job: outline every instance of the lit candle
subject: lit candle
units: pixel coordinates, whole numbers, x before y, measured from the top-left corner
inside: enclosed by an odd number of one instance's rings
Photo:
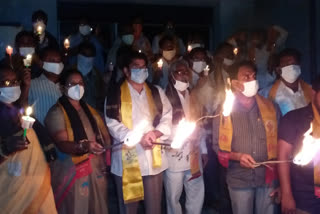
[[[6,51],[7,54],[11,57],[11,56],[13,52],[13,48],[11,46],[7,46]]]
[[[70,47],[70,42],[68,38],[67,37],[64,41],[64,45],[65,49],[69,49]]]
[[[41,35],[43,30],[43,27],[39,25],[37,28],[37,31],[38,35]]]
[[[187,48],[188,52],[191,52],[192,50],[192,46],[190,45],[189,44]]]
[[[163,64],[163,60],[161,58],[157,63],[159,69],[162,69]]]
[[[29,108],[28,106],[25,112],[26,115],[24,116],[22,116],[22,125],[21,125],[24,130],[23,138],[24,137],[26,137],[27,129],[28,129],[32,128],[33,124],[35,121],[35,119],[29,116],[32,114],[32,107],[29,106]]]
[[[238,48],[234,48],[233,51],[234,55],[237,56],[238,54],[238,50],[239,52]]]
[[[210,69],[208,65],[207,65],[204,70],[204,75],[207,76],[208,76]]]
[[[142,52],[140,48],[138,52],[141,53]]]
[[[171,144],[171,148],[176,149],[180,149],[184,143],[185,140],[192,134],[196,127],[196,122],[190,122],[184,119],[184,118],[180,121],[179,121],[175,134],[174,138]]]
[[[24,66],[26,66],[27,68],[31,66],[32,59],[32,55],[30,54],[28,54],[24,60],[23,58]]]
[[[294,157],[293,161],[295,164],[303,166],[309,164],[314,158],[320,150],[320,139],[317,139],[313,137],[311,133],[312,133],[313,130],[312,123],[311,124],[309,130],[306,131],[304,135],[303,143],[301,151]]]

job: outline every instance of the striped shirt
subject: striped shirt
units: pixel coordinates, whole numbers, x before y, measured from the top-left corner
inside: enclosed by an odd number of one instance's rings
[[[233,111],[231,115],[232,119],[233,136],[232,137],[232,152],[248,154],[257,162],[267,161],[268,159],[266,135],[264,124],[256,101],[251,109],[247,110],[236,100],[233,107]],[[257,187],[265,185],[265,167],[261,166],[253,169],[244,168],[240,166],[240,162],[230,160],[227,172],[227,185],[234,188],[244,188]],[[219,121],[219,119],[214,121],[213,126],[213,137],[214,149],[217,153],[218,149]],[[277,110],[277,117],[278,119],[281,113]]]
[[[43,124],[44,124],[44,120],[48,111],[57,101],[62,95],[59,83],[55,83],[51,81],[43,74],[41,76],[31,81],[31,85],[29,91],[29,96],[28,101],[29,105],[33,105],[34,114],[37,119]]]

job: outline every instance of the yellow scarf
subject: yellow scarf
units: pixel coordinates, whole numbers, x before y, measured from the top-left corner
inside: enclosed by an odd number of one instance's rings
[[[123,188],[123,194],[124,202],[127,203],[135,202],[144,199],[144,194],[143,183],[139,164],[138,160],[138,156],[135,147],[129,148],[123,145],[122,153],[123,175],[122,174]],[[120,109],[121,121],[130,131],[133,127],[132,120],[132,101],[129,86],[127,80],[120,86],[121,94],[121,105]],[[150,89],[145,82],[144,87],[146,91],[147,99],[152,121],[155,118],[157,111]],[[154,168],[161,167],[162,163],[161,154],[161,146],[157,145],[152,149],[153,165]]]
[[[102,134],[102,136],[109,136],[108,132],[105,125],[100,116],[98,112],[94,109],[91,106],[87,105],[91,113],[95,119],[97,123],[97,125],[99,129]],[[66,129],[67,129],[68,141],[73,142],[74,140],[74,134],[72,129],[70,120],[63,106],[58,102],[58,105],[62,111],[63,112]],[[88,159],[89,155],[87,154],[85,154],[81,156],[72,156],[72,160],[74,164],[77,164],[87,159]],[[107,143],[109,143],[108,141]]]
[[[311,100],[311,95],[312,97],[311,90],[311,86],[302,80],[299,81],[299,82],[301,85],[302,91],[303,89],[305,99],[308,104]],[[269,99],[274,100],[275,100],[278,89],[281,82],[281,80],[277,80],[274,84],[270,90],[269,95]]]
[[[259,108],[266,132],[267,142],[268,160],[275,159],[277,156],[277,122],[276,111],[272,102],[258,95],[255,96]],[[226,117],[222,116],[220,117],[219,138],[219,146],[220,150],[227,152],[231,152],[231,148],[233,132],[231,116]]]
[[[314,118],[312,122],[313,131],[312,129],[313,137],[316,138],[320,138],[320,116],[318,112],[318,111],[313,103],[312,102],[312,106],[314,117]],[[320,165],[318,162],[317,165],[314,161],[314,179],[315,191],[315,195],[318,197],[320,197]]]

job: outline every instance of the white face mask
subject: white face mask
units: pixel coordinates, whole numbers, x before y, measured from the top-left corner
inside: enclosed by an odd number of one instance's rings
[[[6,87],[0,88],[0,101],[4,103],[10,104],[16,101],[20,98],[21,92],[20,86],[16,86],[12,87]]]
[[[33,47],[20,47],[19,50],[20,55],[24,57],[25,57],[29,54],[33,55],[35,52],[35,48]]]
[[[79,30],[80,34],[83,34],[81,35],[86,36],[90,34],[92,29],[91,28],[89,25],[79,25]]]
[[[256,80],[252,80],[254,81],[245,82],[243,83],[244,87],[244,91],[241,93],[247,97],[252,97],[256,95],[258,91],[259,87],[258,81]]]
[[[59,63],[45,62],[43,64],[43,69],[47,71],[48,72],[58,75],[60,75],[64,67],[64,64],[61,62]]]
[[[291,65],[281,68],[281,75],[284,80],[289,83],[294,83],[299,77],[301,73],[301,69],[299,65]]]
[[[85,76],[93,69],[94,59],[94,57],[87,57],[80,54],[78,54],[77,59],[77,69]]]
[[[205,61],[197,61],[193,62],[193,69],[196,73],[200,73],[205,69],[207,65]]]
[[[127,45],[132,45],[134,40],[134,36],[131,34],[127,34],[122,36],[122,41]]]
[[[148,69],[144,68],[146,69],[133,69],[129,70],[131,71],[131,80],[139,84],[140,84],[144,83],[147,78],[148,78]]]
[[[176,54],[176,50],[174,48],[173,50],[167,51],[163,51],[162,56],[163,54],[163,56],[166,60],[170,61],[174,58]]]
[[[175,79],[173,75],[172,76],[175,81],[174,87],[179,91],[183,91],[187,90],[187,89],[189,86],[189,82],[185,83],[187,82],[183,82]]]
[[[84,93],[84,87],[78,84],[77,85],[70,87],[67,92],[68,97],[69,97],[74,100],[79,100],[83,97]]]
[[[227,66],[231,66],[234,62],[234,60],[231,60],[227,58],[224,58],[223,60],[223,64]]]

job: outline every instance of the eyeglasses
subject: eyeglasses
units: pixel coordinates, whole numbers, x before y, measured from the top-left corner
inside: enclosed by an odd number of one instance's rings
[[[17,80],[2,80],[4,81],[0,81],[0,86],[3,87],[8,87],[19,86],[21,83],[21,81]]]

